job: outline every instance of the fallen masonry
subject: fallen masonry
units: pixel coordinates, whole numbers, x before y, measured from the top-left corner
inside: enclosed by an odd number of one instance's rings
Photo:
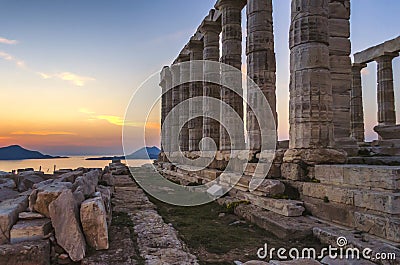
[[[198,264],[197,258],[191,254],[183,241],[179,238],[176,229],[165,223],[145,194],[137,185],[129,174],[128,168],[123,163],[112,163],[103,170],[99,169],[86,169],[82,168],[62,174],[48,175],[36,172],[31,174],[23,173],[27,175],[40,174],[43,178],[41,182],[36,182],[28,192],[20,193],[16,197],[5,200],[0,203],[0,223],[2,231],[2,243],[0,247],[0,264],[10,265],[57,264],[74,264],[78,262],[82,264],[140,264],[144,261],[148,264]],[[7,183],[16,176],[10,174],[5,176],[3,183]],[[18,190],[17,183],[14,188]]]

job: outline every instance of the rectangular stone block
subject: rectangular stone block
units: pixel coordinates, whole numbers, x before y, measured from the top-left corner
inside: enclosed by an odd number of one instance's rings
[[[315,167],[316,171],[315,177],[322,183],[353,187],[357,188],[362,187],[374,190],[400,191],[400,166],[387,166],[365,165],[318,165]]]
[[[400,214],[400,193],[392,193],[360,189],[355,189],[326,184],[310,183],[303,183],[302,195],[323,200],[327,202],[333,202],[357,207],[394,215]]]
[[[11,244],[19,243],[26,241],[39,240],[51,232],[52,228],[50,219],[44,218],[43,219],[23,220],[17,222],[12,228],[10,232],[10,240]]]
[[[0,264],[13,265],[50,265],[50,245],[49,240],[41,240],[39,241],[24,242],[19,244],[7,245],[0,245]]]
[[[338,55],[347,56],[350,54],[351,50],[351,43],[349,39],[345,38],[334,37],[330,37],[329,40],[329,51],[330,55]]]
[[[379,216],[358,212],[354,213],[355,224],[355,228],[361,231],[367,232],[373,235],[386,239],[399,243],[400,243],[400,218],[387,218],[383,216]]]
[[[28,206],[28,200],[27,196],[22,196],[17,198],[4,201],[0,204],[0,244],[3,244],[9,242],[10,234],[11,227],[17,222],[19,213],[25,211]]]
[[[331,37],[336,37],[349,38],[350,36],[350,21],[346,19],[340,19],[333,18],[329,19],[329,33]]]
[[[238,191],[237,194],[238,198],[249,201],[252,204],[262,208],[263,209],[271,211],[280,215],[286,216],[290,217],[301,216],[305,210],[302,202],[293,200],[286,200],[274,199],[265,197],[261,197],[256,195],[245,192]]]

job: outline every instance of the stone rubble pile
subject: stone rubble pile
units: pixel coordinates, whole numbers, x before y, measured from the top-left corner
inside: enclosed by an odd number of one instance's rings
[[[127,172],[127,167],[121,163],[111,163],[105,170],[80,168],[75,170],[61,170],[52,175],[47,175],[42,172],[21,170],[16,174],[2,174],[0,180],[0,264],[66,264],[81,261],[90,249],[97,250],[104,250],[109,248],[109,234],[108,230],[112,220],[111,197],[114,191],[113,185],[114,181],[114,175],[122,174]]]

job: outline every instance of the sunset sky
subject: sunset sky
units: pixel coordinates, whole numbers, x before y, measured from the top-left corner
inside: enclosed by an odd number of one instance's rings
[[[123,120],[129,100],[136,89],[146,78],[172,62],[214,4],[215,0],[157,0],[149,1],[123,0],[105,1],[101,0],[69,1],[39,0],[0,0],[0,90],[1,94],[0,113],[0,147],[13,144],[55,155],[94,154],[122,154],[121,135]],[[352,37],[353,53],[400,35],[400,2],[396,0],[352,0]],[[288,139],[288,89],[289,65],[288,32],[290,20],[290,0],[274,0],[275,39],[278,69],[277,91],[278,95],[279,135],[281,139]],[[376,138],[371,128],[376,124],[376,65],[372,62],[363,74],[365,114],[368,140]],[[150,120],[148,145],[159,145],[158,117],[153,116]],[[136,143],[135,149],[143,146],[141,121],[132,120],[128,124],[138,131],[132,135],[132,141]],[[396,58],[394,64],[396,97],[400,101],[400,59]],[[160,93],[160,89],[156,87],[148,93]],[[399,103],[396,110],[400,112]],[[143,96],[143,104],[147,103]]]

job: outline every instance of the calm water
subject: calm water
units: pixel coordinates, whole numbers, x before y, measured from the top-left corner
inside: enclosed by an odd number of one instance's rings
[[[59,159],[42,159],[22,160],[4,161],[0,161],[0,171],[10,172],[14,170],[26,168],[34,168],[35,170],[39,170],[39,168],[46,173],[52,173],[54,169],[54,166],[56,166],[56,170],[59,169],[74,169],[79,167],[94,168],[103,168],[108,165],[112,161],[108,160],[90,161],[84,159],[88,158],[90,157],[80,156],[73,156],[69,158]],[[152,160],[129,160],[125,161],[121,161],[132,167],[135,167],[154,162]]]

